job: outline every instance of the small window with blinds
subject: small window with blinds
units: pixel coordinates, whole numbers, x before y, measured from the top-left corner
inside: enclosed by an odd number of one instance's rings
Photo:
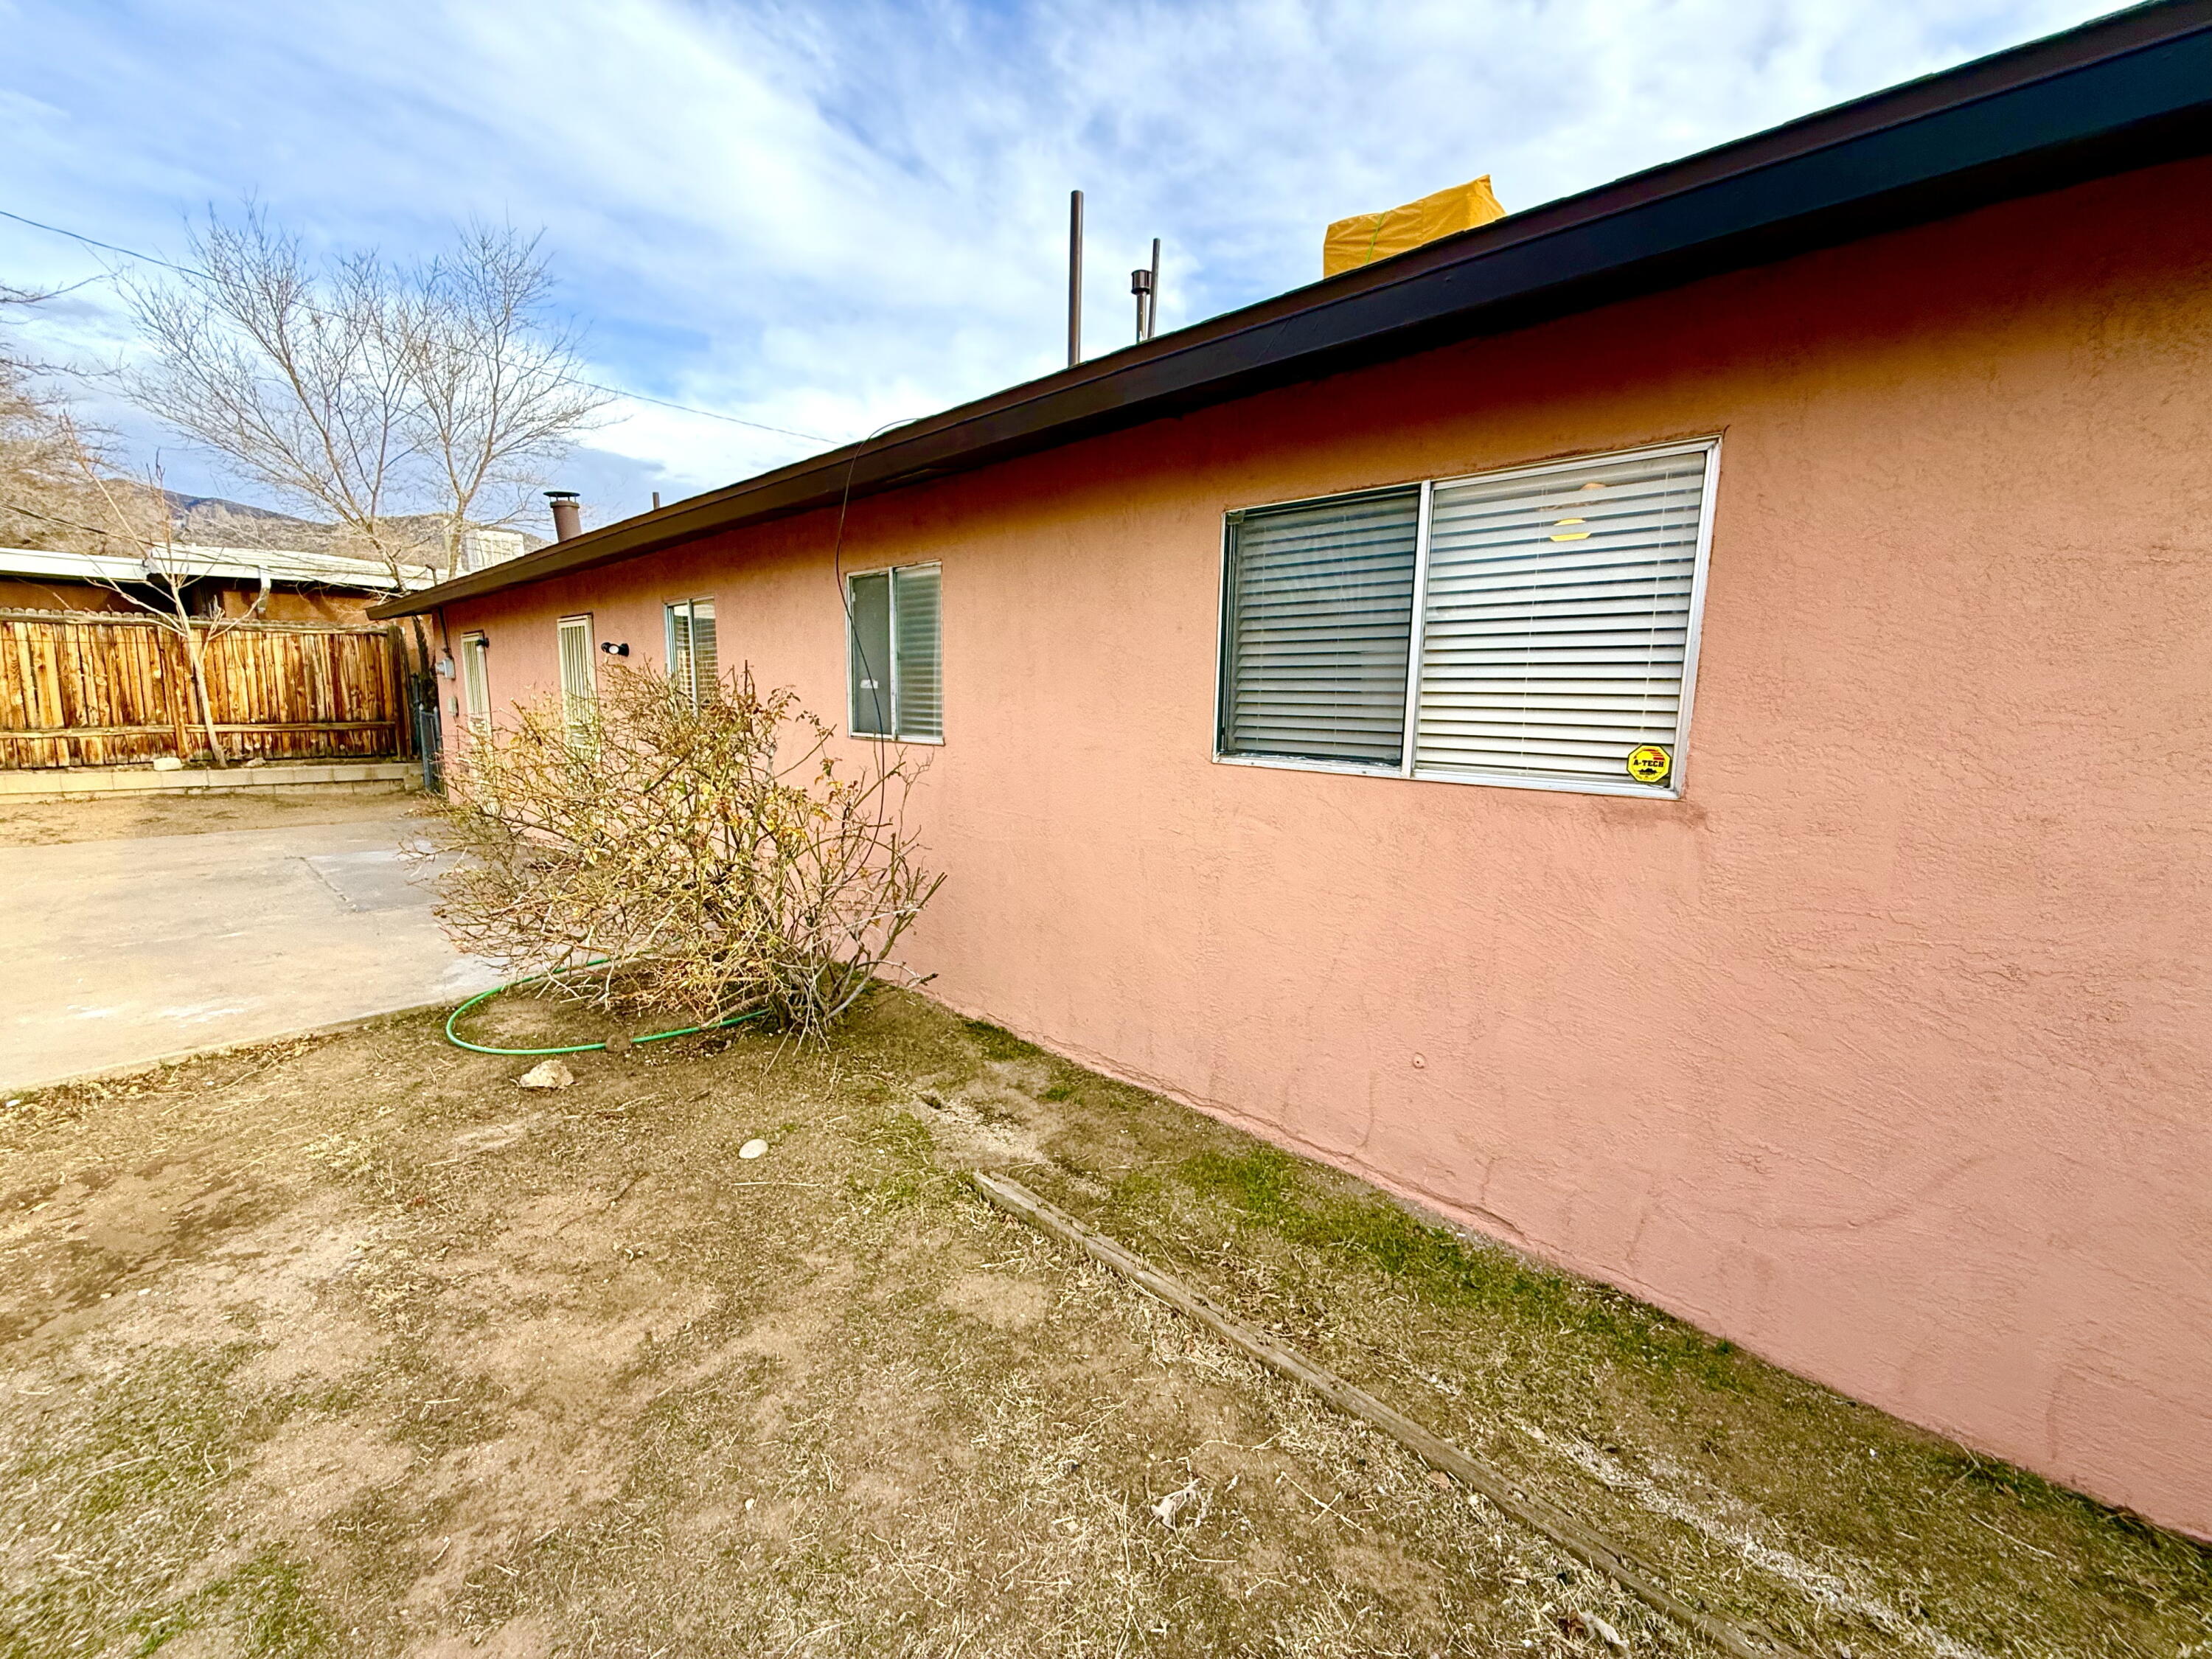
[[[1717,445],[1714,440],[1413,486],[1400,491],[1231,514],[1224,603],[1220,758],[1340,766],[1428,779],[1662,796],[1679,794]]]
[[[848,579],[849,729],[854,735],[892,738],[905,741],[939,742],[943,738],[943,699],[941,666],[941,566],[932,563],[855,574]]]
[[[469,730],[477,734],[488,733],[491,724],[491,709],[488,667],[488,638],[479,632],[463,635],[460,656],[460,672],[464,711]]]
[[[714,603],[710,599],[695,598],[665,605],[667,642],[666,659],[671,677],[695,707],[716,695],[720,684]]]
[[[1415,487],[1231,514],[1228,526],[1219,746],[1222,755],[1395,769],[1402,762],[1407,678],[1422,490]]]
[[[557,624],[558,665],[564,727],[573,740],[588,736],[597,718],[597,695],[590,616],[562,617]]]

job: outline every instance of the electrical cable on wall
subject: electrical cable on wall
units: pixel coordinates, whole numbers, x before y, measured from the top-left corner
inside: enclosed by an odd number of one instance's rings
[[[857,654],[863,678],[872,680],[874,675],[854,623],[850,595],[842,575],[842,555],[853,483],[857,465],[869,444],[886,432],[915,422],[921,417],[901,417],[882,425],[855,443],[849,456],[842,489],[833,543],[833,574],[846,623],[848,647]],[[878,744],[880,764],[880,745],[896,735],[891,732],[858,734],[848,732],[848,735],[869,735]],[[850,688],[848,684],[848,725],[850,714]],[[892,722],[896,723],[896,710],[892,710]]]

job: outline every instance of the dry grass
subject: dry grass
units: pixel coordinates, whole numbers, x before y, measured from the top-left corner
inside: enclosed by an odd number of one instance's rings
[[[1353,1185],[906,996],[879,995],[828,1051],[744,1036],[578,1058],[579,1085],[548,1096],[513,1087],[524,1063],[459,1054],[423,1021],[197,1061],[144,1082],[33,1095],[8,1111],[0,1168],[0,1655],[829,1655],[1525,1654],[1696,1651],[1652,1615],[1358,1427],[981,1203],[956,1175],[975,1162],[1003,1166],[1661,1561],[1674,1584],[1828,1654],[2212,1655],[2212,1570],[2203,1552],[1853,1407],[1626,1301],[1429,1228]],[[1176,1491],[1191,1500],[1171,1529],[1151,1509]],[[520,1006],[514,1028],[578,1013]]]

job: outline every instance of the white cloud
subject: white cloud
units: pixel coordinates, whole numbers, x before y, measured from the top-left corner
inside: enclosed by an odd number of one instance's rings
[[[2067,0],[1936,0],[1914,7],[1803,0],[1417,0],[1386,7],[1322,0],[1226,0],[1210,4],[863,1],[816,8],[660,0],[541,0],[532,6],[399,0],[153,0],[101,8],[0,0],[0,129],[12,159],[0,206],[131,246],[174,250],[185,215],[252,193],[320,244],[414,252],[471,213],[543,225],[603,378],[640,392],[840,439],[1050,370],[1062,356],[1066,190],[1089,191],[1088,340],[1101,350],[1128,337],[1127,272],[1164,236],[1164,327],[1312,280],[1324,223],[1489,171],[1509,208],[1528,207],[2101,11]],[[674,493],[714,486],[805,453],[799,441],[631,402],[577,465],[629,511],[651,486]],[[0,280],[63,281],[94,269],[82,251],[0,221]],[[83,306],[51,327],[68,344],[114,341],[114,318]]]

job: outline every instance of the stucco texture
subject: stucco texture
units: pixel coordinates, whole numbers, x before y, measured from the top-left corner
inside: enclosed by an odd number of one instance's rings
[[[1051,1048],[1255,1128],[1551,1260],[1628,1289],[1801,1373],[2177,1528],[2212,1534],[2212,221],[2172,204],[2212,198],[2212,166],[2194,162],[2076,188],[1229,405],[854,505],[844,531],[843,568],[942,560],[946,738],[924,788],[927,843],[949,878],[913,945],[938,994]],[[1724,434],[1696,700],[1677,802],[1217,765],[1212,753],[1222,511],[1231,507],[1715,433]],[[830,514],[814,514],[448,610],[446,628],[488,631],[495,702],[551,685],[556,617],[590,611],[596,635],[658,659],[664,600],[715,597],[723,653],[842,720],[842,645]]]

